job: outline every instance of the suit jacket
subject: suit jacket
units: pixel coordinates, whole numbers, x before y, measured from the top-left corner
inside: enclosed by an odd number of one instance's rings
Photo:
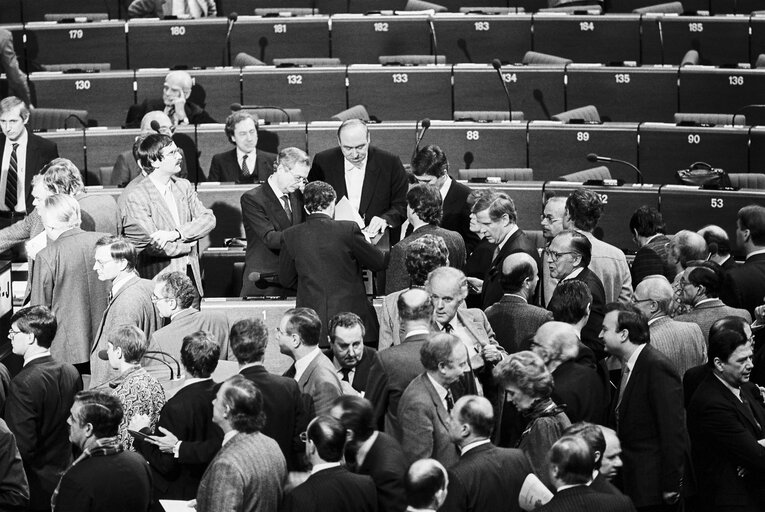
[[[590,241],[592,245],[592,257],[588,268],[599,277],[604,287],[606,303],[615,302],[628,303],[632,294],[632,280],[629,267],[624,252],[612,245],[598,239],[590,232],[581,231]]]
[[[713,299],[696,306],[686,313],[676,316],[675,320],[679,322],[691,322],[697,324],[701,330],[705,340],[708,344],[709,331],[714,322],[726,316],[738,316],[751,323],[752,317],[747,310],[728,306],[719,299]]]
[[[287,476],[286,463],[277,443],[272,439],[259,432],[253,433],[238,433],[222,447],[207,469],[201,481],[197,495],[197,511],[202,512],[217,512],[225,510],[238,510],[256,512],[270,512],[278,509],[281,500],[283,487]]]
[[[553,401],[557,404],[566,406],[565,412],[571,422],[585,421],[597,424],[603,424],[607,418],[605,407],[608,390],[595,369],[570,360],[561,364],[552,372],[553,380],[555,384],[552,396]]]
[[[748,405],[739,400],[713,373],[709,372],[699,386],[688,407],[688,424],[694,464],[702,503],[707,505],[706,510],[726,510],[741,506],[738,510],[763,510],[765,506],[765,448],[757,442],[765,436],[765,410],[759,398],[754,396],[752,384],[741,385],[741,397]],[[738,467],[746,471],[745,477],[740,477]]]
[[[168,353],[177,361],[181,361],[181,349],[184,337],[199,331],[204,331],[210,334],[218,343],[220,347],[220,360],[237,361],[229,347],[229,324],[228,319],[224,314],[213,311],[200,311],[191,307],[177,313],[169,324],[155,331],[150,337],[148,351],[160,351]],[[148,372],[158,379],[169,375],[165,365],[159,361],[144,357],[142,364]],[[152,356],[167,359],[160,355],[152,354]],[[167,361],[174,366],[175,362]]]
[[[426,373],[422,373],[411,382],[404,392],[399,403],[399,413],[402,435],[402,447],[410,463],[422,458],[434,458],[448,468],[458,461],[458,452],[449,435],[450,416],[436,390]]]
[[[446,512],[463,512],[502,511],[520,512],[519,499],[520,491],[527,476],[533,472],[527,457],[521,450],[515,449],[500,448],[488,443],[473,448],[460,457],[459,461],[449,469],[449,485],[446,502],[442,510]]]
[[[151,466],[156,499],[166,499],[189,500],[195,497],[202,477],[208,465],[220,448],[224,432],[213,422],[212,401],[215,397],[218,386],[211,378],[190,384],[179,389],[177,393],[167,401],[161,411],[157,427],[164,427],[174,434],[181,442],[178,458],[160,451],[158,447],[138,438],[134,439],[133,447],[144,456]]]
[[[290,195],[290,201],[292,213],[292,220],[287,216],[282,203],[267,182],[243,194],[240,201],[247,243],[244,274],[241,296],[258,295],[279,295],[287,292],[290,296],[294,293],[275,285],[266,289],[259,289],[247,278],[252,272],[275,273],[279,271],[279,254],[282,238],[282,232],[289,227],[303,222],[305,216],[302,193],[296,192]],[[272,280],[278,282],[278,278]]]
[[[580,511],[595,512],[634,512],[635,508],[628,497],[609,494],[600,493],[585,485],[581,485],[574,487],[565,489],[555,494],[549,502],[537,510],[540,512],[576,512]]]
[[[81,207],[82,223],[81,228],[86,231],[93,231],[117,235],[121,234],[121,219],[116,200],[111,195],[95,194],[89,194],[84,191],[75,196]]]
[[[0,509],[9,511],[26,510],[29,504],[30,490],[24,467],[15,438],[4,420],[0,419]]]
[[[398,407],[401,396],[413,379],[425,371],[420,359],[420,350],[428,338],[428,334],[418,334],[405,339],[401,344],[377,352],[370,368],[365,396],[373,405],[377,428],[400,440],[401,436],[398,414]]]
[[[624,494],[617,488],[599,471],[597,475],[588,486],[593,490],[600,493],[620,495]]]
[[[342,512],[374,512],[378,511],[375,484],[369,476],[351,473],[343,465],[322,470],[310,475],[308,479],[285,496],[285,501],[281,510],[285,512],[317,512],[321,511]]]
[[[172,193],[176,203],[181,226],[176,225],[172,215],[161,194],[151,179],[144,179],[133,188],[125,191],[124,208],[122,212],[124,237],[135,245],[139,253],[139,273],[143,278],[152,279],[158,274],[178,271],[186,273],[187,264],[191,267],[198,292],[203,296],[203,290],[199,259],[198,240],[211,232],[216,227],[216,219],[212,211],[203,205],[189,180],[172,177]],[[150,235],[159,230],[176,230],[180,231],[181,239],[175,242],[169,242],[161,249],[154,249],[150,243]]]
[[[58,324],[55,337],[51,345],[51,353],[56,360],[77,364],[89,361],[91,345],[107,305],[110,286],[108,282],[99,280],[98,276],[94,269],[95,260],[94,256],[96,242],[106,234],[85,232],[78,228],[73,228],[61,234],[57,240],[52,242],[37,254],[32,282],[31,304],[48,306],[57,318]]]
[[[399,157],[373,146],[369,146],[364,180],[362,190],[359,212],[367,225],[375,215],[384,218],[392,228],[398,228],[406,218],[406,195],[408,188],[407,176]],[[338,198],[347,195],[344,166],[344,159],[341,148],[337,147],[315,154],[309,176],[310,181],[322,180],[328,183],[335,189]],[[399,230],[393,229],[391,233],[391,239],[398,239]]]
[[[521,350],[520,346],[523,341],[533,336],[541,325],[554,319],[552,313],[546,309],[530,304],[518,295],[505,294],[500,301],[486,309],[486,316],[497,337],[497,341],[505,349],[508,354]]]
[[[665,355],[669,359],[679,376],[683,376],[688,369],[703,364],[707,361],[707,346],[705,338],[697,324],[673,320],[668,316],[663,316],[650,323],[650,344]]]
[[[636,253],[631,268],[632,283],[635,288],[645,278],[651,275],[662,275],[667,276],[676,274],[673,266],[669,273],[668,263],[664,260],[651,248],[644,246],[639,249]],[[674,278],[670,282],[674,280]]]
[[[348,221],[336,221],[323,214],[309,215],[305,223],[284,230],[280,255],[279,278],[283,286],[292,288],[297,285],[296,306],[313,308],[322,320],[322,340],[327,340],[326,327],[330,319],[337,313],[350,311],[360,316],[364,322],[366,331],[364,343],[372,343],[376,341],[379,328],[376,312],[367,297],[361,274],[362,267],[375,271],[384,270],[389,255],[367,242],[356,223]]]
[[[377,491],[378,507],[379,512],[404,512],[407,506],[407,502],[404,485],[405,476],[408,468],[405,456],[399,443],[391,436],[382,432],[378,432],[377,437],[368,452],[362,463],[357,469],[358,474],[370,476],[374,482]]]
[[[141,512],[150,510],[152,495],[151,471],[147,462],[139,455],[130,450],[114,454],[88,457],[68,469],[61,479],[55,506],[56,512],[96,512],[106,510],[117,512]]]
[[[588,348],[592,349],[598,359],[602,359],[605,355],[604,346],[599,340],[599,336],[602,326],[605,308],[605,293],[602,282],[589,268],[584,268],[584,270],[572,279],[576,279],[586,283],[592,295],[592,302],[589,320],[582,330],[581,336],[581,340]]]
[[[622,400],[618,407],[618,418],[616,429],[622,445],[623,473],[623,490],[634,502],[637,508],[662,504],[662,492],[679,491],[683,474],[683,464],[686,453],[687,441],[683,410],[683,396],[680,378],[668,359],[651,345],[646,345],[636,360],[625,389]],[[617,392],[613,402],[619,401]]]
[[[359,393],[364,393],[366,390],[369,371],[373,363],[377,351],[373,348],[364,345],[361,359],[355,368],[355,370],[351,387]],[[328,349],[323,352],[335,366],[334,355],[331,349]],[[339,370],[335,367],[335,372],[339,379],[342,380],[342,376]]]
[[[104,311],[90,350],[91,388],[98,386],[117,376],[117,372],[112,369],[107,361],[102,361],[98,356],[98,351],[107,348],[107,338],[112,329],[122,324],[129,324],[137,326],[150,339],[153,333],[161,325],[162,321],[151,300],[154,286],[154,282],[144,279],[133,278],[118,290],[114,295]]]
[[[115,162],[110,179],[109,185],[124,188],[133,180],[138,176],[142,174],[142,170],[138,163],[135,159],[131,148],[119,154]],[[188,173],[187,158],[183,149],[179,148],[182,156],[181,163],[181,171],[177,176],[188,179]]]
[[[157,110],[163,111],[166,107],[162,98],[154,98],[152,99],[146,98],[141,103],[132,105],[128,110],[126,118],[125,128],[140,128],[141,121],[146,113]],[[192,125],[217,123],[202,107],[192,102],[187,100],[184,107],[188,123]]]
[[[378,350],[382,350],[389,347],[400,344],[402,339],[405,335],[399,321],[397,304],[398,298],[405,290],[400,290],[385,296],[381,305],[379,315],[380,326],[378,344]]]
[[[248,167],[250,170],[250,175],[246,178],[242,178],[241,162],[237,161],[237,151],[235,147],[234,149],[213,155],[207,181],[216,182],[226,182],[245,183],[265,182],[274,171],[274,165],[276,158],[275,154],[257,149],[256,156],[255,169],[252,168],[252,162],[248,161]]]
[[[741,308],[747,310],[752,317],[754,317],[754,308],[762,304],[763,293],[765,289],[765,254],[758,254],[747,258],[743,264],[730,269],[726,273],[720,293],[720,299],[727,305],[733,308]]]
[[[29,484],[31,499],[31,510],[38,510],[50,505],[50,498],[62,473],[67,469],[72,461],[72,454],[67,421],[75,394],[84,387],[79,373],[71,364],[59,362],[49,355],[28,362],[12,380],[5,412],[8,427],[15,436]]]
[[[263,434],[274,439],[278,444],[285,458],[288,470],[297,470],[300,465],[300,457],[304,450],[300,435],[306,428],[309,420],[299,386],[294,379],[269,373],[263,365],[257,365],[242,369],[240,373],[255,384],[261,392],[263,397],[263,408],[266,415],[266,422],[262,430]]]
[[[508,239],[492,262],[486,274],[483,285],[482,292],[482,304],[481,309],[485,309],[502,299],[504,292],[500,282],[502,265],[506,257],[511,254],[520,252],[524,252],[530,255],[536,261],[539,267],[539,253],[532,240],[519,228]]]
[[[390,262],[386,274],[386,294],[409,288],[410,280],[405,264],[406,250],[412,242],[427,234],[439,236],[443,239],[449,252],[449,266],[459,269],[464,267],[466,259],[465,243],[459,233],[445,229],[436,225],[427,224],[421,227],[391,248]]]
[[[19,67],[17,56],[14,50],[12,33],[6,29],[0,29],[0,68],[5,74],[10,85],[10,89],[7,95],[14,95],[24,101],[27,105],[31,104],[31,98],[26,75]]]
[[[333,364],[325,355],[320,353],[311,361],[297,382],[303,396],[304,408],[310,418],[324,414],[328,414],[332,403],[336,398],[342,395],[342,389]]]
[[[30,213],[34,207],[33,202],[31,181],[33,176],[39,173],[41,169],[53,160],[59,157],[59,155],[56,143],[34,134],[27,128],[28,139],[26,153],[26,167],[24,170],[24,188],[25,194],[26,212]],[[5,135],[0,132],[0,161],[2,161],[4,154],[6,139]]]
[[[467,186],[453,179],[446,195],[443,199],[443,211],[442,220],[440,224],[442,228],[459,233],[462,237],[468,254],[470,254],[480,241],[478,235],[470,230],[470,207],[467,202],[467,199],[472,190]]]

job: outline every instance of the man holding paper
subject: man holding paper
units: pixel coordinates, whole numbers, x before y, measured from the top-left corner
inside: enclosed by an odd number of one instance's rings
[[[391,241],[400,239],[398,229],[406,218],[407,176],[399,157],[370,145],[370,136],[365,122],[359,119],[351,119],[343,122],[337,131],[338,147],[323,151],[315,155],[309,176],[309,181],[321,180],[330,184],[337,193],[338,198],[346,197],[364,221],[364,230],[373,237],[384,231],[386,227],[394,228],[391,233]]]

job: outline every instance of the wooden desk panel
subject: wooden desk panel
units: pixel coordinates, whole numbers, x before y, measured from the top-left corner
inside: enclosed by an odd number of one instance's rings
[[[90,63],[109,63],[112,70],[127,69],[127,45],[125,29],[125,22],[116,20],[103,22],[77,23],[36,22],[27,24],[26,58],[30,69],[36,71],[44,70],[42,66],[49,64]]]

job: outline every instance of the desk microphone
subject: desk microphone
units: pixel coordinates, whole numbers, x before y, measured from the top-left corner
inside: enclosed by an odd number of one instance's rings
[[[434,56],[434,64],[438,65],[438,50],[437,39],[434,25],[432,16],[429,16],[427,22],[428,22],[430,34],[432,39]]]
[[[262,289],[267,288],[271,286],[278,286],[278,283],[266,281],[270,279],[278,278],[278,272],[261,272],[253,271],[248,276],[248,280],[254,283],[257,288]]]
[[[430,119],[426,118],[417,122],[416,127],[418,130],[416,137],[416,144],[413,150],[412,159],[413,161],[419,149],[419,145],[425,134],[431,125]],[[421,126],[421,130],[417,128]]]
[[[288,123],[291,122],[291,118],[289,112],[283,108],[275,106],[251,105],[243,105],[239,103],[232,103],[229,108],[233,112],[244,110],[249,110],[253,111],[262,110],[266,110],[270,109],[279,111],[283,113]],[[264,120],[263,120],[265,124],[271,124]]]
[[[225,39],[224,54],[224,66],[226,65],[231,66],[230,41],[230,37],[233,27],[235,23],[238,19],[238,13],[232,11],[228,16],[227,31]]]
[[[154,130],[157,134],[161,133],[160,130],[161,128],[157,120],[152,120],[150,124],[151,129]]]
[[[643,185],[644,183],[642,172],[633,164],[624,160],[613,158],[600,156],[594,153],[589,153],[586,157],[588,161],[595,163],[596,162],[612,162],[617,163],[628,166],[634,169],[638,176],[640,184]]]
[[[508,89],[501,71],[501,67],[502,65],[500,60],[495,58],[491,63],[498,75],[504,90],[507,99],[508,105],[509,120],[512,121],[512,104],[510,95]]]
[[[71,114],[66,117],[64,124],[66,128],[66,122],[70,119],[75,119],[79,123],[82,128],[83,155],[84,177],[86,186],[87,184],[88,169],[87,154],[87,142],[86,133],[87,123],[80,117],[76,114]]]

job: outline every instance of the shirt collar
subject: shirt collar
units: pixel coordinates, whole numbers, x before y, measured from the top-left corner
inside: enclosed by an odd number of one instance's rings
[[[342,463],[338,461],[339,462],[332,462],[322,463],[314,465],[311,471],[311,474],[314,474],[320,471],[330,469],[335,467],[339,467]]]
[[[452,180],[450,176],[447,174],[445,180],[440,189],[441,196],[443,201],[448,193],[452,184]]]
[[[242,159],[244,155],[247,155],[247,162],[248,168],[252,171],[255,161],[256,161],[257,149],[255,149],[249,153],[242,152],[239,148],[236,148],[237,160],[238,165],[241,166]]]
[[[268,183],[277,198],[282,198],[285,194],[278,186],[277,182],[276,177],[273,173],[267,180]]]
[[[222,446],[224,446],[234,437],[239,433],[237,430],[231,430],[224,435],[222,442]]]
[[[440,384],[431,376],[429,372],[426,372],[427,377],[433,385],[440,399],[444,402],[449,391]]]
[[[205,378],[201,378],[187,377],[181,387],[183,388],[196,383],[199,382],[210,380],[213,378],[211,377]]]
[[[518,224],[513,224],[510,229],[507,233],[503,238],[501,242],[497,245],[497,252],[501,251],[501,250],[509,238],[519,229],[517,225]]]
[[[586,486],[590,484],[592,482],[589,482],[585,484],[577,484],[565,485],[558,488],[556,492],[559,493],[564,490],[571,488],[578,487]]]
[[[254,367],[257,366],[264,366],[264,365],[261,361],[257,361],[255,362],[247,363],[239,367],[239,373],[248,368]]]
[[[111,292],[113,298],[117,293],[121,289],[130,281],[134,278],[138,278],[134,272],[130,272],[128,273],[124,273],[119,275],[113,280]]]
[[[585,267],[577,267],[567,276],[560,281],[563,281],[573,279],[583,272],[584,268]]]
[[[718,375],[717,373],[713,372],[713,373],[718,380],[729,390],[741,401],[743,402],[742,398],[741,397],[741,392],[740,388],[736,388],[732,386]]]
[[[358,467],[362,466],[365,459],[371,449],[371,448],[377,439],[379,432],[375,430],[370,437],[365,441],[361,445],[357,450],[356,459],[357,465]]]
[[[667,315],[660,315],[662,316],[655,317],[648,320],[647,323],[650,326],[657,321],[663,318],[667,317]]]
[[[18,140],[12,141],[6,137],[6,147],[11,148],[13,144],[18,144],[18,148],[25,148],[27,144],[28,140],[28,130],[25,126],[25,128]]]
[[[300,378],[307,368],[310,363],[317,357],[321,354],[321,351],[317,345],[313,350],[304,356],[299,359],[295,361],[295,367],[296,373],[294,378],[297,382]]]
[[[472,442],[468,444],[461,448],[461,455],[465,455],[467,453],[471,450],[480,446],[490,443],[490,439],[482,439],[484,440],[480,440]]]
[[[51,352],[47,349],[46,351],[39,353],[29,357],[30,358],[24,358],[23,366],[25,366],[30,362],[37,359],[49,356],[51,356]]]
[[[346,173],[350,171],[356,170],[360,170],[361,172],[365,172],[368,159],[368,155],[367,158],[364,159],[360,168],[355,167],[351,162],[344,158],[344,170]]]
[[[629,369],[631,373],[634,368],[634,366],[641,352],[645,348],[646,344],[639,344],[635,350],[629,358],[625,364]]]
[[[713,298],[709,298],[698,301],[693,307],[695,308],[702,304],[709,302],[713,302],[718,300],[718,298],[714,297]]]
[[[428,329],[424,328],[420,328],[418,329],[414,329],[410,331],[406,332],[404,339],[408,338],[411,336],[423,334],[428,335],[432,332]]]
[[[750,252],[752,253],[747,254],[746,259],[747,260],[751,257],[756,255],[765,254],[765,248],[763,249],[761,249]]]

